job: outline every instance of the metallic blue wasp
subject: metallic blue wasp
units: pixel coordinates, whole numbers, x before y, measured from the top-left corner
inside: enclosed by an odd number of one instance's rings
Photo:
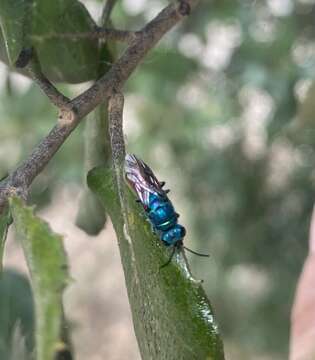
[[[174,248],[169,259],[162,267],[167,266],[171,261],[175,253],[176,249],[181,249],[182,247],[188,251],[200,256],[210,256],[205,254],[201,254],[191,250],[183,245],[183,239],[186,233],[185,229],[182,225],[178,224],[178,219],[179,215],[175,212],[173,205],[167,195],[169,191],[162,189],[166,182],[159,182],[151,170],[142,160],[138,159],[135,155],[127,154],[125,158],[125,173],[127,182],[136,193],[138,197],[137,202],[141,203],[150,222],[154,231],[158,236],[165,246],[170,246]]]

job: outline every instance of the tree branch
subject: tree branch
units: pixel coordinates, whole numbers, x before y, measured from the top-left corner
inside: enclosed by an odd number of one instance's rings
[[[30,76],[39,86],[42,90],[47,96],[54,105],[60,109],[65,109],[69,108],[70,99],[63,95],[46,77],[43,73],[36,53],[34,49],[32,49],[32,53],[30,59],[30,60],[26,66],[26,68]]]
[[[123,114],[124,98],[122,93],[116,93],[110,97],[108,103],[109,125],[110,138],[111,142],[112,156],[114,165],[114,169],[120,167],[124,160],[125,156],[125,148],[123,130]]]
[[[198,0],[182,0],[175,4],[168,5],[151,21],[139,32],[139,36],[134,39],[121,56],[108,72],[91,86],[90,88],[68,103],[65,97],[65,101],[67,104],[66,108],[61,108],[58,123],[49,133],[35,148],[31,154],[7,179],[0,183],[0,210],[5,204],[8,194],[13,191],[21,192],[25,197],[29,187],[34,179],[43,169],[79,123],[83,117],[89,113],[106,98],[108,98],[119,93],[126,81],[148,52],[155,46],[162,36],[178,23],[181,19],[189,14],[191,9],[197,4]],[[34,73],[38,83],[53,102],[59,107],[60,102],[53,99],[56,94],[58,99],[58,89],[52,90],[51,86],[46,87],[47,83],[39,73]],[[52,97],[50,91],[54,93]]]
[[[139,64],[150,49],[154,47],[164,34],[170,30],[174,26],[184,17],[188,15],[190,10],[197,2],[197,0],[180,1],[177,5],[173,4],[166,7],[150,22],[139,32],[139,36],[133,41],[109,71],[92,86],[72,101],[73,105],[77,110],[78,118],[82,118],[97,106],[101,102],[104,97],[108,97],[115,93],[120,91],[126,81],[134,70]]]

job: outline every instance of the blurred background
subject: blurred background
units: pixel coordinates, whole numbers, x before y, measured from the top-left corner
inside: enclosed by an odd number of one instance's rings
[[[315,72],[315,0],[210,0],[202,2],[189,18],[166,36],[156,49],[150,53],[128,82],[125,89],[126,101],[124,117],[127,151],[135,153],[150,165],[171,190],[170,196],[187,230],[186,244],[194,250],[211,253],[210,260],[189,256],[194,275],[205,280],[204,286],[214,307],[224,341],[227,359],[288,359],[290,314],[296,283],[307,252],[307,240],[314,195],[315,123],[313,118],[315,87],[312,83]],[[73,280],[65,294],[66,310],[72,326],[77,359],[140,359],[135,340],[115,236],[109,220],[99,236],[88,236],[74,224],[85,175],[82,167],[84,127],[82,123],[36,181],[32,189],[31,202],[37,205],[40,215],[49,221],[53,229],[65,236]],[[26,78],[9,72],[5,66],[1,64],[0,123],[0,178],[15,167],[54,124],[57,113],[37,88]],[[136,30],[155,15],[167,2],[158,0],[123,0],[118,3],[113,13],[113,22],[117,28]],[[20,249],[11,228],[5,258],[5,267],[25,272]],[[3,285],[0,289],[1,298],[16,296],[22,291],[29,291],[25,279],[11,270],[6,276],[19,276],[22,286],[14,288]],[[82,1],[96,20],[100,17],[102,1]],[[74,96],[89,84],[61,87],[69,96]],[[30,301],[28,318],[21,325],[33,327]],[[11,324],[13,333],[20,331]]]

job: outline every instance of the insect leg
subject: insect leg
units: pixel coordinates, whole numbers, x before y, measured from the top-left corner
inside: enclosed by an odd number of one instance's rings
[[[172,252],[169,258],[166,263],[161,266],[160,269],[164,268],[165,267],[171,263],[169,262],[171,262],[176,250],[176,248],[177,247],[173,246]]]
[[[151,230],[154,235],[157,235],[156,229],[155,228],[149,220],[148,220],[151,225]]]

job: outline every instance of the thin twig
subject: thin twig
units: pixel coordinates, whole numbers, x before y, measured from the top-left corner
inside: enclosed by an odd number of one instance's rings
[[[105,97],[111,96],[114,92],[120,91],[124,84],[131,74],[143,59],[149,50],[153,48],[165,33],[177,24],[183,17],[187,16],[189,9],[196,4],[198,0],[187,0],[184,7],[181,1],[178,5],[173,4],[169,5],[165,8],[150,22],[139,32],[139,36],[132,42],[121,56],[107,73],[102,77],[92,86],[72,101],[78,112],[78,118],[83,117],[96,107],[102,100]]]
[[[113,164],[113,175],[115,186],[116,184],[121,207],[123,219],[124,219],[124,228],[127,234],[129,234],[128,207],[128,202],[125,201],[126,195],[125,196],[124,177],[124,169],[125,151],[125,147],[123,129],[123,116],[124,98],[122,93],[115,93],[109,98],[108,103],[109,129]],[[134,257],[132,245],[130,248],[132,257]]]
[[[111,143],[112,155],[114,167],[120,167],[125,157],[125,148],[123,130],[123,114],[124,98],[122,93],[117,93],[112,95],[109,99],[108,104],[109,126],[109,130]]]
[[[18,188],[28,188],[31,184],[34,179],[43,169],[52,157],[57,151],[67,138],[75,127],[73,122],[69,122],[73,126],[67,126],[59,123],[53,127],[53,128],[45,138],[37,145],[33,151],[29,156],[10,176],[10,182],[11,186]]]
[[[104,27],[108,24],[111,14],[111,13],[117,1],[118,0],[106,0],[106,3],[103,9],[103,10],[100,23],[102,24],[100,25]]]
[[[26,68],[30,76],[39,86],[42,90],[47,96],[54,105],[60,109],[64,109],[68,108],[70,103],[70,99],[63,95],[47,78],[43,73],[35,50],[32,50],[32,54]]]
[[[26,194],[30,185],[34,179],[43,169],[79,123],[83,117],[89,113],[98,105],[106,99],[120,92],[124,84],[134,70],[142,60],[149,50],[153,48],[163,35],[179,22],[184,17],[190,13],[191,8],[195,6],[198,0],[186,0],[166,7],[150,22],[142,29],[139,36],[132,42],[121,56],[108,72],[91,86],[90,88],[67,104],[67,108],[61,110],[58,123],[50,132],[35,148],[31,154],[7,179],[0,183],[0,210],[6,201],[8,194],[13,191],[18,191]],[[44,84],[41,80],[39,83]]]

